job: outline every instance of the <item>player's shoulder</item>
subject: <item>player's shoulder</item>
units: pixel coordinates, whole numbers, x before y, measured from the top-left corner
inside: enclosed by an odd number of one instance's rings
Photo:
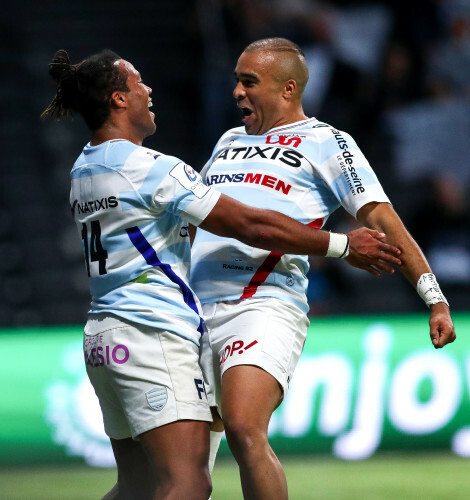
[[[220,138],[217,143],[218,146],[225,146],[231,142],[241,137],[243,137],[247,136],[245,129],[242,125],[241,127],[238,127],[232,128],[226,131]]]
[[[317,142],[322,142],[330,139],[336,136],[341,135],[349,138],[350,136],[348,133],[335,127],[334,125],[315,119],[310,125],[303,130],[308,138]]]
[[[125,162],[127,166],[134,165],[138,166],[141,168],[146,166],[149,168],[155,165],[158,168],[164,170],[166,165],[168,169],[179,163],[183,163],[182,160],[174,156],[166,154],[156,150],[145,147],[140,145],[136,145],[131,143],[133,147],[128,149],[129,153]]]

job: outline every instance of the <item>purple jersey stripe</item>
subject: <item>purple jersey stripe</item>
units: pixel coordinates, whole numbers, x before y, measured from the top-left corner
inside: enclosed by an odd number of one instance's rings
[[[203,321],[199,314],[198,308],[193,294],[187,284],[174,272],[169,264],[162,263],[159,259],[155,251],[137,226],[125,229],[131,241],[135,247],[142,255],[147,263],[148,264],[154,267],[159,267],[168,278],[179,286],[182,292],[184,301],[199,317],[200,321],[199,322],[198,332],[203,336]]]

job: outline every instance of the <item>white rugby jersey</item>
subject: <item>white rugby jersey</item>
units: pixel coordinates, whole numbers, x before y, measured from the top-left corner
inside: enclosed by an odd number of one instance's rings
[[[87,144],[71,171],[71,208],[82,242],[92,298],[90,313],[108,312],[132,321],[173,332],[198,344],[202,329],[199,303],[188,283],[190,253],[188,222],[198,226],[211,211],[221,195],[216,190],[204,185],[199,174],[178,159],[134,144],[125,140],[112,140],[93,147]]]
[[[314,228],[321,228],[329,217],[341,204],[353,217],[362,206],[372,201],[389,202],[377,178],[363,154],[350,135],[313,118],[272,129],[263,135],[247,135],[243,126],[226,131],[216,145],[212,155],[202,174],[206,184],[246,204],[278,211]],[[221,238],[199,228],[192,248],[191,285],[202,302],[213,302],[257,296],[272,296],[290,302],[306,312],[308,308],[306,296],[308,264],[307,256],[281,254],[253,248],[230,238]]]

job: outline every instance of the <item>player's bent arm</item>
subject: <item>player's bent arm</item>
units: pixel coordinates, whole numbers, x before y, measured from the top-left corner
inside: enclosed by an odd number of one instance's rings
[[[389,203],[369,203],[361,208],[357,214],[357,219],[367,227],[387,234],[385,240],[390,244],[400,248],[402,264],[399,269],[415,288],[418,280],[423,273],[430,273],[432,272],[423,253],[415,241],[408,232],[400,218],[393,208]]]
[[[219,200],[210,213],[200,225],[201,228],[220,236],[235,238],[250,246],[283,253],[306,254],[325,256],[329,245],[329,236],[327,232],[306,227],[297,221],[275,211],[260,209],[246,205],[221,193]]]
[[[418,291],[420,295],[431,309],[430,325],[431,329],[431,337],[434,347],[439,348],[455,340],[456,336],[447,302],[440,289],[429,265],[422,251],[405,227],[400,218],[391,205],[387,203],[370,203],[358,210],[357,219],[366,226],[386,234],[386,242],[401,249],[402,264],[399,268],[402,273]],[[422,283],[429,279],[434,281],[429,285]],[[426,294],[429,290],[431,299],[427,299]]]
[[[251,246],[282,253],[340,257],[347,255],[349,247],[349,241],[347,236],[308,227],[278,212],[250,207],[222,194],[219,200],[205,220],[201,223],[200,227],[221,236],[235,238]],[[358,256],[358,260],[368,265],[382,259],[396,264],[401,262],[396,258],[395,248],[381,242],[379,233],[363,228],[354,232],[353,239],[359,240],[371,250]],[[357,236],[358,231],[362,236]]]

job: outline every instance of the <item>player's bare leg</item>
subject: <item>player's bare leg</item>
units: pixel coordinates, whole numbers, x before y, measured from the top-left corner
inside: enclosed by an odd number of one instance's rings
[[[150,458],[157,483],[157,487],[154,499],[177,500],[185,499],[198,500],[207,500],[210,495],[212,488],[208,467],[209,449],[209,422],[184,420],[176,422],[148,431],[140,436],[142,444]]]
[[[209,444],[209,424],[205,422],[188,420],[175,422],[158,428],[153,429],[140,435],[140,443],[130,440],[112,440],[113,448],[118,466],[118,483],[108,494],[104,499],[129,500],[173,500],[185,498],[193,500],[208,500],[212,488],[208,468]]]
[[[286,477],[281,465],[269,444],[267,434],[268,426],[272,413],[279,404],[282,396],[282,390],[276,379],[260,368],[253,366],[242,365],[232,367],[224,373],[222,381],[222,412],[227,440],[231,450],[239,466],[242,488],[245,500],[283,500],[288,498]]]
[[[117,465],[118,477],[117,483],[114,486],[103,498],[103,500],[129,500],[133,499],[140,500],[152,498],[156,486],[152,469],[150,462],[140,443],[130,438],[118,440],[111,439],[112,446]]]

